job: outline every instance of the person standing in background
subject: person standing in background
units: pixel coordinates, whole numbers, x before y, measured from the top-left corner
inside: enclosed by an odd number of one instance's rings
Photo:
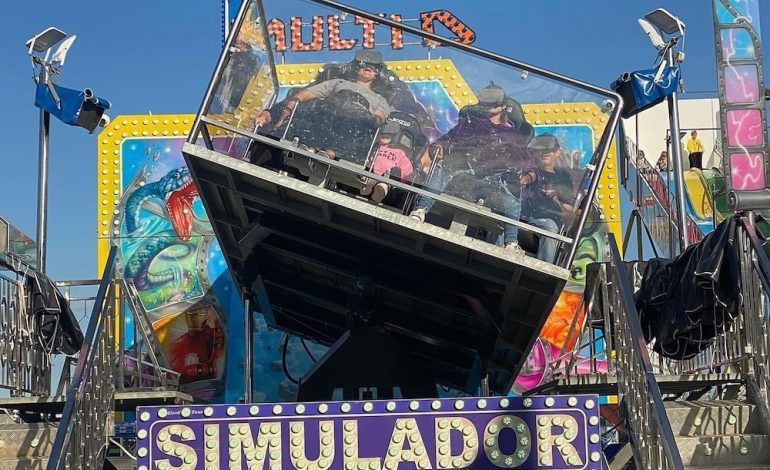
[[[702,142],[698,139],[696,130],[692,130],[690,139],[687,142],[687,149],[689,153],[689,159],[690,169],[695,168],[702,169],[702,158],[704,150]]]
[[[656,164],[658,171],[670,171],[672,168],[671,163],[668,158],[668,154],[666,150],[662,151]]]

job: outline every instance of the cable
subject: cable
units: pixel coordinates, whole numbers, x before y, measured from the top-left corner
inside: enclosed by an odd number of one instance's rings
[[[304,338],[300,338],[301,343],[307,354],[314,363],[318,362],[317,361],[317,360],[310,350],[306,343]]]
[[[299,381],[291,375],[288,369],[286,358],[288,347],[289,336],[286,332],[282,339],[282,347],[281,362],[283,371],[287,378],[293,383],[298,385]]]

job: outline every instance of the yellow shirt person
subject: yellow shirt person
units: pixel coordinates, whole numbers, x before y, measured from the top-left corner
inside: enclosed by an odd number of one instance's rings
[[[686,147],[689,153],[689,159],[690,169],[695,168],[702,169],[702,158],[704,150],[704,146],[700,140],[697,136],[697,131],[693,130],[690,138],[687,142]]]

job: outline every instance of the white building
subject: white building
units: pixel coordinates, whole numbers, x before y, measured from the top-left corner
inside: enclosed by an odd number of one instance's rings
[[[679,98],[679,112],[681,132],[686,132],[682,140],[683,158],[683,167],[686,171],[689,167],[687,158],[686,145],[691,130],[697,130],[699,137],[705,148],[703,159],[703,168],[718,167],[721,171],[721,153],[719,109],[719,102],[717,98],[695,99]],[[642,150],[649,163],[655,165],[660,154],[666,147],[666,139],[669,127],[668,109],[667,100],[623,122],[626,136],[636,143],[638,148]]]

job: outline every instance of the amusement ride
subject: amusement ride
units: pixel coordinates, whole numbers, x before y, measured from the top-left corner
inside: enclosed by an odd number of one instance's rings
[[[687,25],[672,13],[658,8],[638,21],[657,53],[652,67],[622,74],[606,89],[473,46],[477,32],[448,10],[423,11],[417,19],[372,13],[330,0],[229,0],[223,4],[224,46],[196,114],[105,116],[110,103],[89,90],[64,89],[56,81],[74,37],[50,27],[28,41],[40,111],[40,200],[45,201],[50,115],[93,133],[98,126],[97,224],[100,277],[87,330],[81,331],[69,305],[75,281],[52,282],[45,274],[45,202],[38,218],[37,243],[0,217],[0,313],[5,341],[0,344],[5,421],[0,428],[0,468],[278,469],[517,468],[599,469],[770,468],[770,350],[766,291],[770,286],[767,166],[768,153],[758,0],[713,0],[719,103],[704,125],[679,117],[700,105],[678,100]],[[51,366],[55,356],[66,357],[59,379]]]

